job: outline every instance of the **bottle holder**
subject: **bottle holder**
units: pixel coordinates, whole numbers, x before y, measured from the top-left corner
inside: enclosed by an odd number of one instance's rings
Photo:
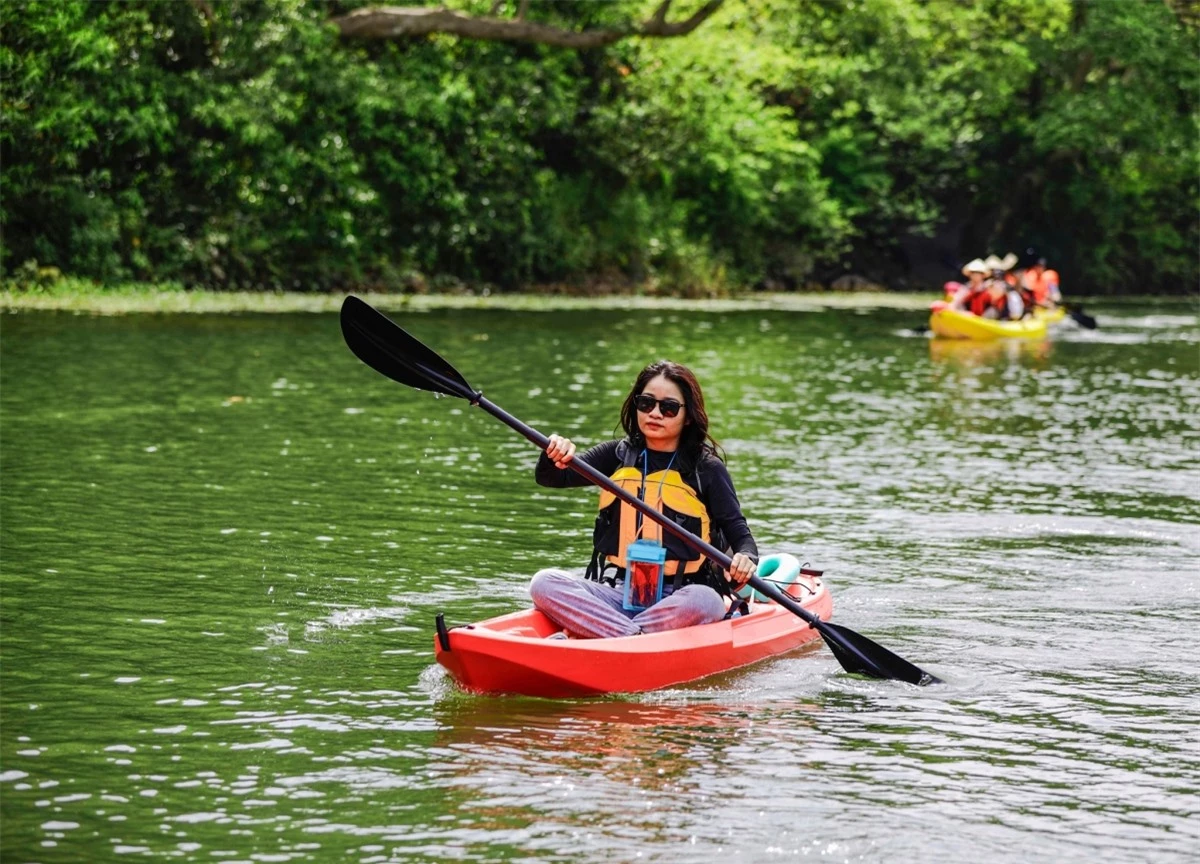
[[[662,597],[666,550],[662,545],[654,541],[642,539],[630,543],[626,552],[627,571],[624,588],[623,605],[627,611],[641,611],[657,603]]]

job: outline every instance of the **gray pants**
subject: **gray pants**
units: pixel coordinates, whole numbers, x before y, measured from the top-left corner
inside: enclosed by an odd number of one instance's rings
[[[714,589],[704,585],[686,585],[669,594],[670,586],[664,586],[664,598],[644,611],[634,612],[623,608],[623,589],[576,577],[564,570],[549,568],[538,572],[531,581],[530,592],[535,607],[575,638],[611,638],[663,631],[713,622],[723,618],[726,611],[724,601]]]

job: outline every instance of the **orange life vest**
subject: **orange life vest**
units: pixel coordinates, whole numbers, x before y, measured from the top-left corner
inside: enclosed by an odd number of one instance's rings
[[[674,536],[663,531],[660,525],[644,516],[610,492],[602,489],[594,535],[594,552],[587,578],[600,579],[607,568],[614,567],[621,573],[626,568],[626,548],[636,539],[655,540],[667,548],[667,576],[683,576],[685,582],[701,578],[701,570],[706,568],[706,559]],[[623,464],[610,477],[615,483],[706,542],[714,542],[710,517],[694,486],[672,467],[645,475],[639,463],[645,456],[623,440],[616,451]]]
[[[1053,292],[1053,288],[1059,287],[1060,282],[1060,278],[1058,273],[1054,270],[1046,269],[1042,275],[1042,280],[1045,286],[1047,295],[1048,296]]]
[[[1052,286],[1059,285],[1059,274],[1055,271],[1047,269],[1039,273],[1032,268],[1026,272],[1026,283],[1034,298],[1034,302],[1038,305],[1045,306],[1051,298]]]

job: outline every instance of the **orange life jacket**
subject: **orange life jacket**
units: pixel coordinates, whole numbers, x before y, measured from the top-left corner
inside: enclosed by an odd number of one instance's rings
[[[1031,268],[1026,274],[1026,283],[1033,296],[1034,302],[1038,305],[1045,306],[1050,299],[1052,286],[1057,286],[1059,282],[1059,275],[1056,271],[1045,269],[1040,274]]]
[[[1042,280],[1045,286],[1047,297],[1052,293],[1052,288],[1059,286],[1060,282],[1059,274],[1055,270],[1046,269],[1042,275]]]
[[[613,493],[601,489],[599,511],[594,531],[593,563],[588,568],[588,579],[604,579],[604,570],[613,567],[623,574],[626,563],[626,549],[636,539],[653,540],[666,546],[666,576],[683,576],[683,582],[707,580],[709,567],[703,556],[619,499]],[[622,464],[610,477],[615,483],[705,541],[724,545],[724,537],[712,528],[709,514],[698,493],[699,476],[686,479],[678,470],[666,469],[645,475],[638,462],[645,457],[625,439],[616,450]]]

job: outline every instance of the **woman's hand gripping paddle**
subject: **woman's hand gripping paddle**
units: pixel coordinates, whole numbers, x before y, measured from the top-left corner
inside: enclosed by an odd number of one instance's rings
[[[343,303],[340,319],[344,337],[351,351],[368,366],[393,380],[414,388],[463,398],[505,423],[544,451],[549,439],[491,402],[475,389],[446,360],[358,297],[348,296]],[[801,618],[818,631],[845,671],[882,679],[897,680],[916,685],[940,683],[939,679],[869,639],[847,628],[824,621],[804,608],[772,584],[754,576],[748,581],[751,586]],[[613,482],[610,478],[578,459],[573,459],[569,467],[639,511],[707,557],[724,571],[732,565],[729,556],[675,523]]]

